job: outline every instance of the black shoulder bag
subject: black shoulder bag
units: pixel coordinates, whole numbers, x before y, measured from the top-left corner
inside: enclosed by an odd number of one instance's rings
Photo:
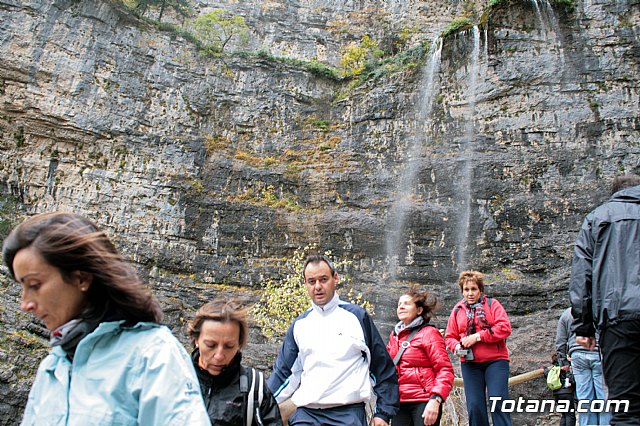
[[[400,348],[393,360],[394,365],[397,365],[404,351],[410,346],[410,342],[413,337],[425,326],[428,326],[425,324],[424,326],[415,328],[410,334],[406,340],[401,343]]]

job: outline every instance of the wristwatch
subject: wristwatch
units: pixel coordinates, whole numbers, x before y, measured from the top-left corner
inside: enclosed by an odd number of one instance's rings
[[[479,334],[477,334],[476,339],[477,342],[480,342],[481,340],[481,338]]]
[[[443,399],[440,395],[436,394],[432,395],[430,399],[434,399],[438,401],[441,405],[443,403]]]

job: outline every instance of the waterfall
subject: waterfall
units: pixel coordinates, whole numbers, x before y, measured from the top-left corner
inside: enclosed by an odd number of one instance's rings
[[[533,4],[537,18],[540,24],[542,31],[545,35],[549,33],[550,30],[557,31],[559,27],[559,23],[552,6],[549,0],[530,0]],[[551,28],[546,24],[548,23],[550,24]]]
[[[538,3],[538,0],[532,0],[537,19],[540,24],[543,33],[545,34],[548,32],[548,28],[547,28],[545,19],[543,19],[543,18],[540,6]]]
[[[475,112],[477,79],[479,72],[480,40],[480,31],[478,27],[474,25],[473,32],[473,49],[468,74],[468,104],[469,116],[466,122],[466,127],[460,155],[461,167],[458,192],[461,196],[460,205],[460,214],[458,222],[456,240],[456,266],[459,271],[466,269],[468,252],[471,209],[471,200],[472,164],[474,147],[473,142],[475,138],[475,128],[474,124]],[[485,39],[485,46],[488,44]]]
[[[385,243],[386,255],[389,267],[389,282],[395,281],[400,260],[400,255],[404,243],[403,234],[407,218],[414,205],[418,176],[421,164],[421,148],[428,143],[429,131],[433,106],[438,84],[437,76],[439,71],[442,48],[442,39],[438,37],[431,43],[431,54],[425,66],[422,79],[420,83],[415,114],[416,131],[414,137],[408,141],[406,162],[403,166],[395,193],[395,199],[388,212],[385,233]]]

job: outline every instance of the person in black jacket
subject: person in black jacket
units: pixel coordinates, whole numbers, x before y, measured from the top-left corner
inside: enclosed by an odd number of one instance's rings
[[[238,299],[217,299],[203,305],[196,313],[195,318],[188,324],[188,335],[194,347],[192,358],[199,381],[205,405],[212,423],[217,426],[282,426],[279,408],[273,396],[266,385],[263,373],[251,368],[247,368],[241,365],[241,350],[247,345],[248,335],[247,312]]]
[[[570,283],[570,296],[574,321],[572,327],[576,334],[576,342],[592,350],[596,346],[595,334],[597,328],[600,333],[599,342],[603,357],[603,371],[608,390],[608,400],[629,401],[628,411],[614,409],[611,425],[640,425],[640,369],[637,364],[640,354],[640,176],[626,175],[614,178],[611,198],[588,214],[584,220],[575,244]]]

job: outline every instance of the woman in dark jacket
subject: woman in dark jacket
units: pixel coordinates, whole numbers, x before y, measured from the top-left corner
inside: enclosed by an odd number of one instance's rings
[[[442,405],[452,389],[454,377],[453,368],[446,349],[444,340],[438,329],[428,323],[437,305],[437,298],[432,293],[420,293],[412,289],[409,293],[401,296],[398,303],[397,314],[400,320],[391,334],[387,349],[395,364],[398,377],[400,400],[400,409],[391,424],[405,426],[439,425],[443,409]]]
[[[246,346],[248,335],[247,312],[237,299],[228,300],[218,299],[204,305],[197,311],[194,320],[188,325],[188,334],[195,348],[192,354],[192,359],[199,380],[204,401],[212,423],[217,426],[279,426],[283,425],[277,403],[266,385],[264,374],[255,369],[243,367],[241,363],[241,349]]]

